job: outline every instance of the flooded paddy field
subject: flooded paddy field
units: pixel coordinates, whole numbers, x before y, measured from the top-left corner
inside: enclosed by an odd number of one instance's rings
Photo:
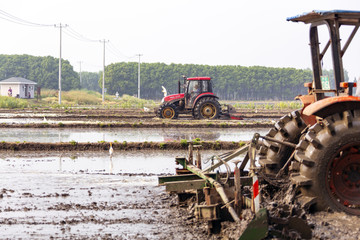
[[[40,142],[45,143],[68,142],[73,141],[86,143],[89,142],[98,142],[102,141],[107,142],[112,142],[116,141],[121,142],[125,141],[130,142],[143,142],[145,141],[160,142],[179,141],[183,139],[190,140],[197,138],[206,141],[250,141],[255,132],[265,135],[269,129],[264,128],[246,129],[213,129],[201,128],[197,129],[185,128],[164,128],[160,129],[140,128],[122,128],[104,129],[68,128],[47,128],[43,129],[37,128],[5,128],[0,130],[0,141],[13,142]]]
[[[175,173],[175,165],[174,156],[184,154],[184,152],[168,151],[166,152],[138,152],[116,153],[111,160],[108,155],[95,152],[73,154],[41,153],[37,154],[33,153],[2,154],[0,161],[0,174],[1,178],[0,197],[0,238],[47,239],[51,238],[102,239],[208,239],[206,225],[196,221],[186,213],[186,209],[177,209],[176,204],[176,199],[165,192],[163,187],[157,186],[157,176]],[[204,157],[213,153],[207,152]]]
[[[131,152],[115,152],[111,160],[107,153],[91,152],[66,153],[46,152],[35,153],[31,152],[3,153],[0,162],[1,185],[0,190],[0,239],[143,239],[238,239],[251,217],[249,213],[245,211],[241,222],[237,224],[229,222],[223,222],[222,233],[208,236],[206,223],[196,220],[191,212],[186,208],[178,207],[176,197],[166,193],[164,187],[157,185],[157,176],[175,174],[175,156],[185,156],[187,151],[149,151]],[[308,222],[313,226],[313,239],[358,239],[359,225],[359,218],[340,213],[331,213],[322,212],[307,215]],[[203,160],[215,154],[222,151],[203,151]]]
[[[252,216],[245,211],[239,224],[223,221],[221,234],[208,235],[206,223],[196,220],[193,213],[186,208],[180,208],[177,204],[177,197],[166,193],[164,187],[158,186],[157,181],[158,176],[176,173],[175,156],[186,156],[186,147],[182,150],[160,150],[122,151],[115,149],[114,157],[110,158],[108,152],[108,145],[100,146],[100,142],[123,141],[132,142],[168,142],[184,139],[190,140],[197,138],[206,141],[249,141],[254,133],[266,134],[270,127],[248,127],[246,123],[267,121],[272,123],[277,115],[286,115],[278,112],[271,112],[268,116],[263,112],[251,112],[243,113],[250,118],[239,121],[216,120],[214,125],[210,126],[208,121],[196,121],[185,118],[173,121],[166,121],[154,118],[151,114],[133,111],[91,110],[66,112],[62,110],[50,111],[20,111],[0,112],[0,128],[0,141],[11,142],[55,143],[68,142],[73,141],[86,144],[88,142],[99,145],[98,151],[89,151],[85,148],[69,152],[60,149],[32,151],[10,149],[6,151],[0,151],[0,239],[238,239]],[[360,218],[342,213],[320,212],[306,216],[313,229],[313,239],[359,239],[360,225]],[[127,128],[103,127],[86,125],[87,122],[108,124],[119,121],[130,124]],[[202,150],[202,160],[208,160],[210,156],[220,154],[229,150]],[[72,123],[76,123],[80,128],[74,127],[64,128],[58,123]],[[149,128],[139,128],[139,121]],[[41,128],[31,128],[32,124],[38,124]],[[131,127],[136,122],[138,127]],[[230,163],[232,170],[235,164]],[[17,129],[16,124],[23,127]]]

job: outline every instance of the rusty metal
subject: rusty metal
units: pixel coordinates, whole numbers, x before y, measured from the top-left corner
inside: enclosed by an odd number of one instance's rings
[[[240,170],[236,165],[234,173],[234,183],[235,187],[234,196],[234,202],[235,200],[234,206],[235,210],[240,217],[242,208],[241,189],[241,181]]]
[[[208,220],[206,221],[214,220],[218,220],[220,219],[220,215],[219,204],[214,204],[210,205],[196,205],[195,208],[195,215],[197,219]]]
[[[186,190],[203,189],[206,185],[206,181],[202,179],[199,180],[183,181],[169,182],[165,184],[166,190],[168,192],[181,192]]]
[[[184,181],[199,180],[201,179],[198,175],[194,174],[180,174],[180,175],[162,176],[158,177],[158,183],[159,185],[163,185],[170,182]],[[216,178],[216,173],[207,173],[206,176],[213,177],[211,178]],[[189,172],[188,169],[187,171]]]
[[[278,143],[284,145],[291,147],[295,149],[296,148],[296,144],[290,142],[284,141],[280,141],[271,137],[265,136],[260,136],[260,138],[262,138],[266,140]]]
[[[230,202],[228,197],[227,196],[223,187],[221,184],[212,178],[205,175],[206,173],[200,169],[190,164],[183,166],[187,169],[202,178],[208,181],[210,184],[214,186],[216,190],[219,194],[223,202],[227,207],[229,212],[233,218],[234,221],[239,222],[240,220],[239,216],[236,213],[236,212],[229,202]]]
[[[191,164],[193,164],[193,145],[191,141],[188,146],[189,151],[188,158],[188,162]]]
[[[221,158],[223,157],[217,156],[222,160],[217,163],[203,170],[205,172],[209,172],[219,167],[225,163],[222,162],[227,162],[242,154],[246,153],[248,149],[249,144],[247,144],[242,147],[238,149],[237,150],[230,153],[225,157]]]
[[[284,174],[285,170],[288,166],[292,160],[294,156],[295,152],[294,150],[291,155],[288,159],[284,165],[279,171],[276,176],[276,178],[278,178]]]
[[[201,145],[195,145],[192,147],[196,149],[196,159],[195,163],[196,161],[196,166],[201,169],[202,168],[201,159],[201,155],[199,149],[203,146]]]

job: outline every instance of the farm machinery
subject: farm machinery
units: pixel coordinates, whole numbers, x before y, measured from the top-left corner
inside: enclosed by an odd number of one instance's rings
[[[313,73],[313,82],[303,84],[308,90],[308,95],[300,95],[295,98],[303,102],[303,108],[283,116],[264,137],[256,133],[250,143],[234,151],[212,156],[211,165],[203,169],[199,146],[189,146],[189,154],[185,157],[176,157],[175,162],[183,167],[176,170],[177,175],[160,177],[159,184],[165,185],[168,192],[178,193],[180,203],[190,194],[196,195],[195,217],[208,221],[209,230],[215,232],[219,227],[219,223],[228,217],[238,223],[244,207],[250,207],[256,215],[239,239],[262,239],[269,236],[299,239],[311,238],[311,230],[304,219],[304,213],[320,210],[341,211],[351,215],[360,216],[360,98],[352,95],[356,83],[344,81],[343,58],[360,25],[360,12],[335,10],[333,11],[314,11],[286,19],[289,21],[310,24],[310,45]],[[333,87],[322,73],[322,60],[330,47],[333,65],[334,79]],[[329,38],[324,47],[320,50],[318,27],[328,27]],[[229,160],[235,164],[234,172],[226,171],[225,181],[222,172],[214,172],[221,166],[228,166]],[[340,27],[349,26],[352,31],[344,43],[340,36]],[[234,160],[241,155],[246,155],[242,160]],[[192,155],[196,151],[196,160]],[[261,196],[260,204],[257,199]]]
[[[186,114],[191,113],[194,119],[217,119],[221,118],[242,119],[240,115],[236,113],[234,108],[230,105],[226,105],[222,108],[218,101],[218,97],[213,92],[211,78],[209,77],[197,77],[187,78],[183,75],[184,83],[182,84],[178,81],[178,92],[179,93],[167,96],[167,91],[163,86],[164,97],[160,106],[154,110],[157,117],[167,119],[177,119],[180,114]],[[183,93],[181,93],[181,84],[183,87]]]

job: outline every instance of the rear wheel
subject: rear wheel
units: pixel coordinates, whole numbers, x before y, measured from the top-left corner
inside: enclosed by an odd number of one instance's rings
[[[294,150],[293,148],[277,143],[266,140],[263,140],[258,152],[257,157],[261,166],[265,173],[270,174],[276,174],[284,165]],[[285,141],[297,144],[302,132],[306,126],[300,115],[299,111],[294,111],[284,116],[275,124],[274,128],[270,129],[266,136],[273,138],[282,142]]]
[[[174,119],[178,118],[178,112],[175,105],[171,103],[163,103],[159,108],[158,113],[157,111],[157,116],[160,118],[170,119]]]
[[[219,103],[215,98],[211,97],[204,97],[197,102],[193,111],[193,116],[198,119],[218,119],[220,115],[221,109],[221,107]]]
[[[298,148],[295,154],[295,158],[301,163],[299,174],[293,174],[292,179],[295,184],[299,185],[302,193],[299,199],[304,205],[311,200],[311,204],[315,203],[315,209],[322,210],[330,208],[336,211],[343,211],[355,215],[360,215],[360,110],[346,111],[341,114],[335,114],[325,118],[322,123],[318,123],[311,127],[299,143]]]

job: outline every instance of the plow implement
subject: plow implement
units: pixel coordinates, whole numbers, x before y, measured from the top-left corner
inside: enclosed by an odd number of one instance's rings
[[[255,153],[257,143],[261,137],[259,134],[255,134],[251,143],[245,145],[234,151],[224,153],[216,156],[212,156],[210,165],[202,169],[202,162],[199,146],[190,144],[187,157],[176,157],[175,160],[179,166],[176,170],[176,175],[166,176],[162,176],[158,178],[159,184],[165,186],[165,190],[171,194],[177,194],[179,205],[184,205],[189,204],[189,201],[195,201],[195,208],[194,215],[198,220],[207,222],[209,234],[215,234],[221,232],[221,222],[226,221],[236,222],[234,224],[248,224],[242,220],[242,211],[245,209],[250,209],[254,217],[239,239],[262,239],[268,236],[274,236],[287,237],[296,234],[304,239],[311,239],[311,230],[304,220],[292,212],[286,212],[291,207],[284,206],[279,203],[278,207],[283,208],[280,214],[270,207],[266,206],[261,197],[262,187],[259,183],[263,181],[261,174],[258,174],[258,168],[255,163]],[[226,173],[217,170],[222,166],[226,166]],[[231,172],[229,163],[235,164],[235,168]],[[243,160],[236,160],[236,158],[242,156]]]

